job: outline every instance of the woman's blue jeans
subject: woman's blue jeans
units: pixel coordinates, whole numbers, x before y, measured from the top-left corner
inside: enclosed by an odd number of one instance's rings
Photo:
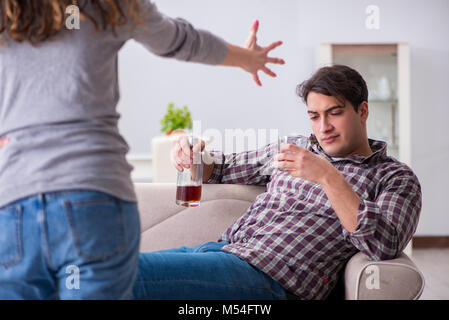
[[[201,300],[210,299],[222,300],[229,299],[239,300],[250,299],[286,299],[286,292],[280,284],[262,272],[245,261],[230,253],[220,250],[227,242],[211,242],[192,248],[182,247],[180,248],[140,254],[138,274],[133,291],[135,299],[167,299],[182,300],[197,299]]]
[[[25,198],[0,208],[0,299],[126,299],[132,297],[132,288],[137,274],[140,226],[137,203],[124,201],[103,192],[84,190],[74,190],[40,194]]]

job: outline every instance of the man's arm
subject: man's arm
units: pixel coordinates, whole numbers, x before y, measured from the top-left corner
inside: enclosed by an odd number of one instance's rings
[[[234,153],[224,154],[220,151],[211,151],[210,155],[213,158],[214,164],[211,175],[206,182],[211,183],[236,184],[257,185],[266,185],[270,180],[274,169],[273,164],[273,156],[277,151],[277,144],[271,143],[256,150]]]
[[[353,190],[342,174],[336,169],[323,175],[321,184],[333,208],[344,227],[343,234],[355,247],[361,251],[371,260],[383,260],[395,258],[401,252],[412,238],[417,226],[421,207],[421,193],[419,184],[415,176],[409,171],[399,171],[382,184],[380,194],[372,201],[360,198]]]
[[[278,162],[276,166],[280,168],[285,167],[297,169],[291,172],[292,175],[320,184],[325,192],[343,227],[343,234],[355,247],[361,251],[371,260],[382,260],[394,258],[403,250],[412,237],[417,227],[421,206],[421,191],[419,181],[410,169],[403,167],[397,169],[389,174],[379,187],[380,192],[374,200],[363,199],[358,196],[340,172],[329,162],[324,158],[309,151],[294,145],[281,146],[281,151],[289,150],[296,153],[292,154],[282,153],[275,158]]]
[[[204,165],[203,170],[203,182],[205,183],[210,180],[211,177],[215,167],[215,163],[213,158],[210,153],[206,150],[204,152],[203,161]]]
[[[277,165],[278,168],[293,168],[296,170],[291,172],[292,175],[301,178],[318,183],[322,186],[325,192],[344,228],[352,233],[357,227],[357,216],[360,199],[338,170],[329,162],[324,158],[296,145],[286,145],[281,147],[281,153],[275,157],[278,162]],[[284,153],[288,151],[291,153]]]
[[[372,260],[382,260],[394,258],[404,250],[417,228],[422,202],[421,188],[417,178],[410,169],[401,168],[390,173],[388,177],[383,181],[379,187],[379,192],[374,200],[364,199],[360,200],[357,217],[358,223],[356,230],[352,233],[344,229],[343,234],[352,244],[367,255]]]
[[[343,175],[333,166],[329,166],[327,173],[323,174],[320,183],[340,221],[343,227],[349,232],[355,232],[358,223],[357,216],[360,202],[360,198],[345,179]]]
[[[255,185],[266,185],[269,181],[274,168],[272,164],[273,160],[273,156],[277,151],[277,144],[269,144],[256,150],[238,153],[224,154],[220,151],[214,151],[208,152],[204,150],[204,142],[199,143],[191,149],[189,145],[187,136],[184,135],[179,137],[172,147],[172,161],[175,167],[178,171],[182,171],[193,163],[193,153],[197,152],[204,151],[203,161],[204,162],[203,177],[203,182],[208,183],[242,184]]]

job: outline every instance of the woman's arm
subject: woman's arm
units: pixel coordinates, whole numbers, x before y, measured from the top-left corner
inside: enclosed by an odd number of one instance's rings
[[[198,29],[184,19],[178,18],[174,19],[165,15],[158,10],[156,5],[148,0],[143,2],[142,8],[147,16],[143,23],[132,30],[130,36],[156,55],[179,60],[212,65],[233,66],[239,67],[250,73],[257,84],[261,85],[257,72],[260,70],[273,77],[277,76],[266,67],[266,63],[284,64],[283,59],[267,57],[269,52],[283,43],[280,41],[275,42],[265,47],[258,46],[256,36],[259,25],[258,21],[254,22],[251,28],[251,32],[244,48],[228,43],[218,36],[206,30]]]

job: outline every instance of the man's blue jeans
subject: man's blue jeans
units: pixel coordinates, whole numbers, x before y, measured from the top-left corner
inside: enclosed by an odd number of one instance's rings
[[[250,264],[234,255],[220,250],[228,242],[210,242],[193,248],[182,247],[180,248],[140,254],[138,275],[133,291],[135,299],[167,299],[182,300],[197,299],[201,300],[210,299],[222,300],[227,299],[286,299],[286,292],[280,284]]]
[[[0,208],[0,299],[124,299],[132,297],[132,289],[137,273],[140,232],[139,214],[136,203],[124,201],[103,192],[84,190],[75,190],[41,194],[25,198]]]

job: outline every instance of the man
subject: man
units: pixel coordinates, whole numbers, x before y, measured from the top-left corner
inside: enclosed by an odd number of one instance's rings
[[[305,149],[292,144],[281,146],[280,153],[275,155],[276,144],[270,144],[259,150],[225,155],[220,152],[211,152],[212,163],[204,167],[204,181],[208,183],[229,183],[267,185],[267,191],[259,196],[242,217],[229,227],[220,240],[193,248],[182,248],[140,255],[139,273],[134,292],[136,298],[207,299],[285,299],[288,292],[302,299],[325,299],[336,284],[339,272],[351,256],[361,250],[370,260],[392,259],[402,252],[416,230],[421,207],[421,193],[419,181],[408,166],[386,155],[386,143],[368,139],[366,125],[368,114],[368,91],[365,82],[358,72],[346,66],[336,66],[320,68],[310,79],[298,86],[298,94],[306,102],[313,132]],[[181,171],[193,162],[186,137],[182,137],[173,147],[173,158],[176,168]],[[266,175],[273,162],[278,169],[289,167],[290,171],[273,170],[271,175]]]

